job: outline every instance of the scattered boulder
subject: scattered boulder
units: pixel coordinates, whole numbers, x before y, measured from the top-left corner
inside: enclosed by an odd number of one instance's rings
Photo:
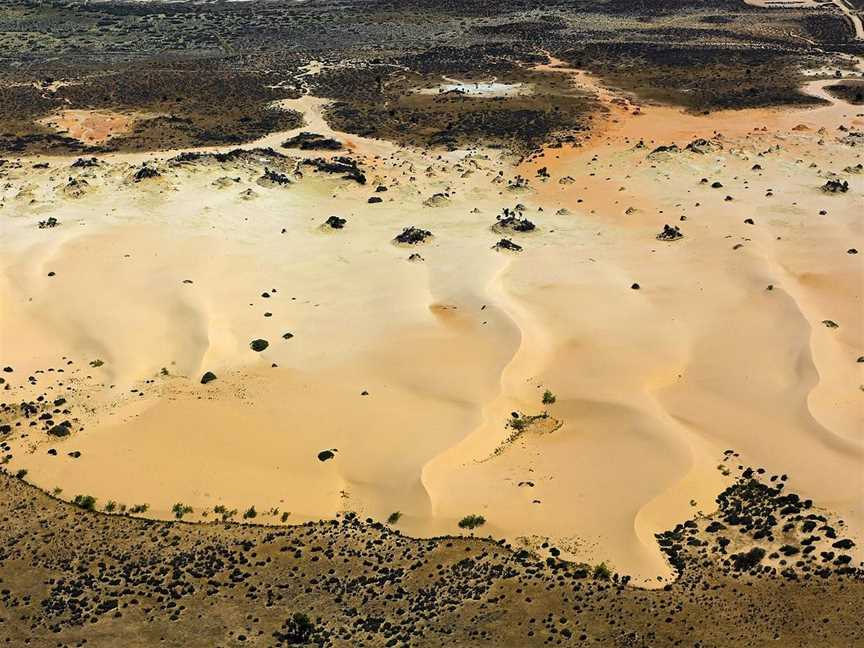
[[[208,371],[203,374],[200,382],[205,385],[217,379],[217,377],[212,371]]]

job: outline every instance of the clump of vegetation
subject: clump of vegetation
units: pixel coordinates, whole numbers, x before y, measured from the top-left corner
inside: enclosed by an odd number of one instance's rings
[[[243,513],[243,518],[246,519],[253,519],[257,516],[257,512],[254,506],[254,505],[247,510]]]
[[[289,519],[290,513],[291,512],[283,512],[281,515],[281,522],[284,523]]]
[[[181,520],[185,515],[193,512],[193,508],[180,502],[173,504],[172,511],[176,519]]]
[[[52,495],[56,497],[63,493],[63,489],[60,487],[54,487],[51,492]]]
[[[508,422],[508,426],[517,433],[522,433],[535,422],[549,417],[548,413],[544,413],[537,415],[528,415],[517,412],[514,412]]]
[[[131,506],[129,510],[131,514],[141,514],[146,513],[149,508],[149,505],[145,503],[146,504],[138,504]]]
[[[400,519],[402,515],[402,513],[398,511],[394,511],[396,512],[391,513],[386,521],[390,524],[397,524]]]
[[[91,511],[95,510],[96,503],[96,499],[92,496],[88,495],[76,495],[72,502],[76,506],[85,510]]]
[[[15,473],[15,477],[22,480],[25,478],[28,473],[27,469],[20,469]]]
[[[562,426],[562,422],[550,416],[548,412],[544,412],[536,415],[528,415],[514,410],[507,421],[506,425],[511,431],[507,438],[495,449],[492,456],[501,454],[508,446],[516,441],[525,433],[530,429],[537,433],[545,434],[553,432]]]
[[[103,508],[104,511],[110,513],[116,510],[117,506],[116,502],[112,500],[109,500],[105,505]]]
[[[470,529],[472,530],[485,524],[486,520],[482,515],[471,514],[464,517],[459,521],[458,526],[464,529]]]
[[[97,368],[103,366],[105,362],[100,359],[95,359],[89,363],[91,367]]]
[[[214,507],[214,512],[221,517],[223,522],[227,521],[234,517],[237,513],[237,509],[228,509],[223,505],[218,505]]]
[[[556,396],[548,389],[544,391],[542,399],[542,403],[546,405],[553,404],[556,402]]]
[[[611,571],[604,561],[594,567],[593,574],[593,578],[597,580],[609,580],[611,577]]]
[[[292,615],[283,625],[280,631],[275,631],[273,634],[279,643],[285,643],[289,645],[304,645],[309,643],[315,628],[307,614],[297,612]]]

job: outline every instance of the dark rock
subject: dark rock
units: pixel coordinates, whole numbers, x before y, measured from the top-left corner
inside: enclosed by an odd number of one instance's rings
[[[217,379],[217,376],[212,372],[208,371],[203,374],[201,380],[201,384],[207,384]]]

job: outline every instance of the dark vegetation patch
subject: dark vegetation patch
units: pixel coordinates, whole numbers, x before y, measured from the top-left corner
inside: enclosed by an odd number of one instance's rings
[[[598,109],[592,99],[573,90],[564,76],[532,71],[523,66],[536,61],[516,63],[496,50],[481,49],[468,54],[443,48],[430,53],[400,59],[401,63],[418,71],[397,73],[387,68],[370,68],[356,71],[340,70],[324,73],[314,81],[314,93],[336,100],[326,112],[327,121],[336,129],[368,137],[384,138],[404,144],[453,148],[481,144],[496,144],[518,150],[528,150],[555,137],[589,129],[591,113]],[[498,83],[521,84],[525,94],[510,96],[487,96],[456,91],[429,93],[422,92],[446,83],[444,76],[466,82],[487,82],[495,79]],[[545,62],[545,56],[535,62]]]
[[[271,107],[272,102],[297,94],[265,87],[266,78],[223,68],[214,63],[195,62],[176,64],[155,62],[147,65],[132,65],[84,78],[77,83],[56,87],[48,85],[45,78],[41,84],[15,88],[0,87],[0,120],[5,125],[0,145],[9,150],[127,151],[180,148],[217,144],[238,144],[254,140],[272,131],[295,128],[303,124],[299,113]],[[98,146],[87,146],[33,122],[58,110],[77,109],[105,110],[140,115],[131,131],[117,136]]]
[[[864,105],[864,80],[849,80],[827,86],[825,90],[832,95],[849,103],[856,105]]]
[[[166,3],[9,0],[0,11],[0,151],[95,152],[103,150],[142,150],[249,142],[266,133],[300,126],[298,115],[270,107],[273,101],[307,90],[336,101],[327,116],[341,130],[414,144],[448,147],[487,143],[523,150],[588,129],[595,104],[565,86],[563,75],[530,73],[529,68],[546,60],[544,50],[590,69],[609,82],[647,98],[673,102],[695,110],[815,102],[798,93],[800,64],[829,61],[824,51],[862,51],[862,45],[850,42],[851,27],[834,9],[763,9],[735,0],[581,0],[538,3],[527,0],[317,0],[313,3],[253,2]],[[61,108],[108,109],[140,116],[132,132],[91,148],[34,122]],[[524,96],[495,97],[419,95],[416,89],[438,85],[444,76],[472,81],[535,83],[535,93]],[[300,69],[312,59],[325,62],[324,74],[300,76]]]
[[[804,52],[778,49],[683,46],[641,43],[607,43],[574,47],[561,54],[573,66],[586,68],[603,77],[608,83],[642,97],[683,106],[692,110],[747,108],[785,104],[809,105],[822,103],[819,99],[801,93],[798,88],[803,79],[797,69],[808,61]]]
[[[475,538],[412,539],[385,524],[347,512],[333,520],[294,526],[266,526],[258,523],[265,514],[251,506],[244,517],[257,523],[238,524],[218,505],[209,524],[131,518],[147,506],[104,505],[87,495],[76,495],[72,505],[56,500],[0,469],[0,602],[2,635],[38,646],[102,644],[108,636],[113,644],[206,646],[249,643],[250,638],[276,645],[548,646],[550,636],[566,645],[583,643],[614,648],[649,645],[860,645],[864,639],[860,618],[864,597],[864,583],[858,570],[838,558],[849,548],[840,528],[808,502],[747,475],[718,497],[718,523],[710,519],[689,520],[657,538],[661,547],[681,568],[677,580],[660,589],[638,589],[606,562],[590,565],[565,561],[557,547],[547,544],[532,550]],[[760,531],[783,528],[777,543],[807,548],[810,536],[830,537],[812,552],[774,558],[769,539],[753,540]],[[482,515],[468,515],[460,522],[465,529],[483,535]],[[775,567],[782,558],[799,577],[782,574]]]

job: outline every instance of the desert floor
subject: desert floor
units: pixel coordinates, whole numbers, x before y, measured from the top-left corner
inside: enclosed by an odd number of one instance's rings
[[[471,513],[488,521],[474,532],[535,549],[550,541],[576,562],[606,563],[643,586],[661,585],[674,575],[653,535],[716,505],[714,497],[733,481],[723,452],[734,449],[741,463],[788,476],[790,487],[840,516],[851,539],[864,540],[864,327],[862,306],[864,234],[862,109],[828,96],[819,80],[805,90],[830,102],[821,108],[748,110],[697,115],[646,103],[604,88],[591,76],[553,61],[545,70],[599,95],[607,112],[589,139],[522,159],[494,149],[430,152],[331,131],[320,115],[324,102],[309,96],[283,102],[306,116],[303,128],[269,135],[234,156],[106,153],[94,165],[70,167],[73,158],[32,156],[4,165],[0,210],[0,334],[6,403],[63,401],[46,419],[9,418],[8,471],[64,499],[91,494],[98,505],[148,505],[145,516],[169,520],[177,502],[192,508],[184,520],[213,520],[215,506],[258,513],[255,522],[295,524],[353,512],[382,521],[398,510],[400,531],[420,538],[460,532],[457,521]],[[315,170],[298,151],[278,147],[302,129],[338,138],[366,175],[366,184]],[[114,115],[66,115],[91,142],[129,124]],[[496,219],[506,207],[537,225],[532,232],[509,232]],[[396,244],[393,237],[412,224],[433,234],[417,245]],[[680,228],[680,240],[657,240],[666,224]],[[45,433],[64,419],[72,423],[63,439]],[[323,225],[332,214],[348,220],[341,230]],[[848,181],[847,192],[822,189],[831,180]],[[492,249],[504,237],[522,251]],[[260,353],[249,347],[258,338],[269,343]],[[344,157],[344,150],[311,157]],[[218,378],[201,385],[207,370]]]

